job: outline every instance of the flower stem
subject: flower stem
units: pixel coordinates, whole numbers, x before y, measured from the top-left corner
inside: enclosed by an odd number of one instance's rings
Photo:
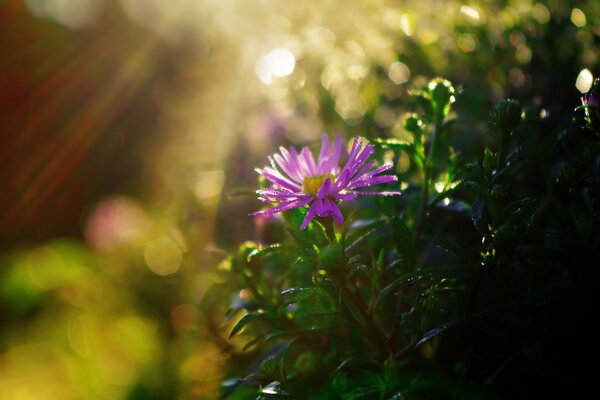
[[[502,136],[501,143],[498,156],[498,169],[502,168],[504,166],[506,159],[506,155],[508,150],[508,146],[510,138],[510,135],[513,133],[510,131],[504,131],[503,133],[502,131]]]
[[[319,221],[324,228],[325,228],[325,232],[326,236],[330,243],[331,244],[333,244],[337,242],[335,231],[333,224],[333,220],[330,218],[319,218]]]
[[[437,116],[436,115],[434,128],[432,132],[431,142],[424,166],[424,175],[421,199],[419,214],[415,228],[415,240],[418,239],[422,231],[425,218],[426,218],[429,200],[429,190],[431,177],[431,173],[433,172],[434,157],[437,152],[437,147],[438,137],[441,131],[442,122],[441,117]]]
[[[367,331],[371,333],[371,336],[374,343],[379,349],[383,357],[387,357],[391,350],[389,346],[388,341],[385,335],[378,326],[374,319],[372,314],[369,313],[360,294],[354,286],[352,286],[353,290],[351,290],[346,287],[342,286],[343,290],[356,308],[366,325]]]

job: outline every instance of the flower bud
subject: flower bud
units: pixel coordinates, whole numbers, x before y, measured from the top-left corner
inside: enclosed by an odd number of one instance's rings
[[[449,110],[450,104],[454,102],[454,95],[455,91],[451,83],[447,80],[440,78],[436,78],[429,83],[428,87],[435,110],[438,117],[443,117]]]
[[[522,112],[522,107],[518,101],[511,99],[504,99],[497,104],[492,114],[492,117],[495,123],[503,133],[510,133],[517,127],[520,121]]]
[[[405,118],[403,124],[405,130],[413,134],[413,136],[417,139],[421,138],[423,133],[423,128],[424,124],[422,120],[415,114],[411,114]]]
[[[585,118],[587,123],[591,128],[595,130],[600,131],[600,78],[596,78],[592,86],[588,92],[581,98],[582,104],[586,107],[585,112]]]
[[[584,106],[592,107],[600,109],[600,78],[596,78],[591,88],[581,99]]]

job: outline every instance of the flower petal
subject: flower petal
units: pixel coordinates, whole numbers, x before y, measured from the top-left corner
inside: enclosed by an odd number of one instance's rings
[[[349,174],[348,172],[349,171],[344,169],[338,177],[336,181],[331,190],[332,191],[339,191],[345,188],[346,186]]]
[[[330,178],[326,178],[322,185],[318,190],[317,192],[317,196],[319,199],[323,199],[328,195],[330,191],[332,186],[332,182]]]
[[[283,199],[303,198],[310,195],[305,193],[301,193],[282,191],[267,189],[257,190],[256,192],[259,196],[263,197]]]
[[[313,157],[311,152],[310,151],[307,147],[304,147],[301,152],[300,156],[304,162],[307,168],[307,170],[310,176],[312,176],[316,175],[316,165]]]
[[[317,205],[316,207],[317,199],[311,206],[308,210],[306,215],[301,225],[300,226],[300,230],[304,230],[307,226],[310,221],[314,218],[316,211]]]
[[[294,208],[298,208],[303,206],[307,204],[314,199],[310,197],[302,199],[289,201],[281,203],[277,206],[267,210],[263,210],[256,212],[248,214],[252,216],[263,215],[271,215],[288,210]]]
[[[300,192],[301,188],[298,184],[294,183],[281,175],[277,170],[267,167],[262,170],[258,170],[256,171],[270,181],[280,186],[292,190],[290,191],[295,191]]]
[[[328,161],[331,157],[331,152],[328,135],[324,134],[322,136],[322,143],[320,153],[317,162],[317,175],[324,175],[327,173],[324,169],[328,163]]]
[[[330,199],[326,199],[325,202],[327,203],[326,206],[328,207],[329,213],[337,224],[342,225],[344,221],[344,219],[340,209],[339,208],[335,203],[335,202]]]
[[[330,161],[331,162],[330,169],[337,167],[341,156],[343,144],[342,142],[343,138],[341,134],[338,134],[335,141],[333,151],[333,155]]]
[[[302,179],[299,177],[298,168],[294,164],[290,164],[285,158],[278,154],[274,154],[274,159],[278,166],[295,182],[302,183]]]
[[[396,182],[399,179],[394,175],[385,175],[381,176],[373,177],[362,179],[360,179],[353,183],[348,185],[348,189],[352,189],[360,187],[369,186],[377,184]]]
[[[354,193],[337,193],[333,194],[333,196],[335,199],[343,201],[348,201],[356,199],[358,196],[358,194]]]
[[[347,194],[363,195],[372,196],[393,196],[402,195],[402,193],[401,192],[391,191],[379,192],[359,191],[351,191]]]
[[[356,182],[363,180],[369,179],[378,174],[388,170],[394,166],[390,164],[385,164],[374,169],[370,171],[367,170],[372,166],[374,161],[372,159],[368,164],[350,180],[348,186],[350,186]]]
[[[302,180],[306,177],[311,176],[310,172],[302,157],[299,155],[295,148],[291,147],[290,146],[289,150],[292,160],[297,167],[299,172],[299,174],[302,179]]]

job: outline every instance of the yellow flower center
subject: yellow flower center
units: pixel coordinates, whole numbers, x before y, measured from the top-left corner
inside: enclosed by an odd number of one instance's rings
[[[324,181],[328,178],[331,180],[332,184],[335,182],[334,176],[331,174],[324,175],[309,177],[305,177],[303,181],[303,189],[302,187],[303,192],[310,194],[315,197],[317,196],[317,192],[321,187]]]

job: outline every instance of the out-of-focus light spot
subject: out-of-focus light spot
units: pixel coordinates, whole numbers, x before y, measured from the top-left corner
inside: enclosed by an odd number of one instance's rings
[[[67,328],[67,334],[69,342],[74,351],[82,357],[88,357],[90,354],[90,341],[91,329],[89,321],[85,317],[81,316],[81,317],[72,318],[69,322]]]
[[[167,236],[162,236],[146,243],[144,250],[144,258],[149,269],[158,275],[165,276],[175,273],[179,270],[182,260],[182,252],[177,244]]]
[[[88,219],[84,231],[84,236],[89,243],[96,248],[101,249],[106,249],[124,243],[135,241],[143,237],[149,225],[146,215],[140,206],[132,200],[124,197],[113,197],[102,202],[93,210]]]
[[[362,117],[365,112],[365,108],[363,103],[359,96],[355,95],[351,95],[347,95],[339,96],[336,100],[336,104],[335,108],[339,115],[346,119],[357,119]]]
[[[290,75],[293,71],[295,66],[295,58],[289,49],[282,48],[277,48],[262,56],[257,62],[255,66],[255,73],[262,82],[266,84],[271,84],[273,81],[273,77],[282,77]]]
[[[37,17],[51,19],[61,24],[70,29],[77,30],[88,28],[95,25],[99,18],[102,12],[102,2],[98,0],[26,0],[26,5],[29,11]]]
[[[374,119],[377,124],[381,127],[388,127],[392,126],[395,120],[395,113],[390,108],[385,106],[382,106],[377,108],[374,115]]]
[[[518,61],[523,64],[528,64],[531,60],[532,55],[531,51],[528,46],[524,45],[519,45],[516,50],[516,54],[515,56],[517,60]]]
[[[440,182],[436,182],[434,185],[436,192],[441,193],[443,192],[445,187],[445,183],[441,181]]]
[[[457,45],[460,50],[466,53],[473,51],[476,49],[476,42],[474,38],[469,34],[461,34],[458,38]]]
[[[130,384],[137,374],[137,365],[128,352],[122,347],[114,347],[106,348],[101,352],[96,360],[97,364],[98,370],[106,382],[118,386],[126,386]]]
[[[368,62],[364,55],[356,54],[350,54],[345,57],[344,62],[346,74],[349,79],[357,81],[361,80],[368,74],[369,68]]]
[[[390,65],[388,71],[388,75],[391,80],[396,84],[400,84],[404,83],[408,81],[411,75],[410,70],[404,63],[397,61]]]
[[[539,23],[544,24],[549,22],[550,18],[550,13],[548,9],[543,4],[539,3],[533,7],[532,14],[534,19],[536,19]]]
[[[519,88],[524,86],[526,82],[526,78],[524,72],[517,68],[512,68],[509,72],[509,80],[514,87]]]
[[[409,185],[409,183],[407,182],[402,182],[400,186],[400,190],[402,191],[408,189]]]
[[[66,269],[66,262],[59,252],[49,246],[43,246],[32,250],[26,255],[25,262],[29,276],[33,283],[38,287],[45,290],[54,288],[60,284],[64,279],[62,275]]]
[[[182,304],[177,306],[172,309],[170,314],[171,324],[176,332],[182,333],[188,330],[192,326],[195,319],[195,308],[190,304]]]
[[[323,54],[329,52],[333,47],[335,43],[336,37],[332,31],[326,28],[322,27],[315,27],[310,29],[307,33],[306,46],[308,50],[316,54]]]
[[[515,31],[510,33],[509,38],[510,43],[516,48],[517,48],[525,43],[525,37],[522,32]]]
[[[382,158],[383,160],[383,164],[393,166],[395,154],[393,150],[389,150],[385,151]]]
[[[198,199],[203,200],[213,198],[220,195],[224,183],[225,177],[223,170],[215,170],[213,171],[202,171],[192,175],[187,181],[187,185],[191,189]]]
[[[331,54],[326,57],[326,64],[321,75],[321,83],[325,89],[331,90],[339,86],[343,83],[344,79],[344,75],[341,68],[342,59],[338,57],[338,52],[334,50]]]
[[[384,24],[386,24],[389,28],[393,29],[397,29],[399,26],[399,22],[401,17],[401,13],[398,9],[390,8],[386,8],[384,12],[383,13],[382,19]]]
[[[396,172],[399,173],[403,173],[407,172],[410,168],[411,163],[410,158],[405,152],[401,152],[398,154],[398,158],[396,166]]]
[[[434,43],[438,41],[439,37],[438,33],[433,30],[427,29],[421,29],[418,34],[418,38],[421,44],[422,45],[426,45]]]
[[[540,119],[544,119],[548,116],[548,112],[547,110],[542,108],[539,113],[539,115]]]
[[[578,8],[574,8],[571,13],[571,17],[570,18],[572,23],[576,26],[580,28],[585,26],[586,24],[586,18],[585,14],[582,10]]]
[[[481,19],[480,16],[479,12],[474,8],[469,6],[464,5],[460,7],[460,13],[461,13],[466,16],[475,21],[479,21]]]
[[[443,202],[444,206],[448,206],[450,203],[450,199],[446,197],[446,198],[443,199]]]
[[[413,32],[412,24],[410,19],[408,15],[407,14],[403,14],[400,18],[399,25],[401,30],[408,36],[412,36]]]
[[[592,85],[593,81],[593,76],[591,72],[587,69],[582,69],[584,70],[581,70],[577,77],[575,85],[578,90],[582,93],[587,93],[590,89]]]
[[[192,353],[189,359],[182,363],[179,373],[186,381],[197,382],[201,382],[205,386],[213,385],[215,390],[219,388],[219,383],[224,371],[224,358],[219,349],[213,344],[206,342],[202,346]]]
[[[449,189],[453,189],[457,187],[461,182],[462,184],[462,181],[460,180],[458,180],[453,182],[449,185]]]

